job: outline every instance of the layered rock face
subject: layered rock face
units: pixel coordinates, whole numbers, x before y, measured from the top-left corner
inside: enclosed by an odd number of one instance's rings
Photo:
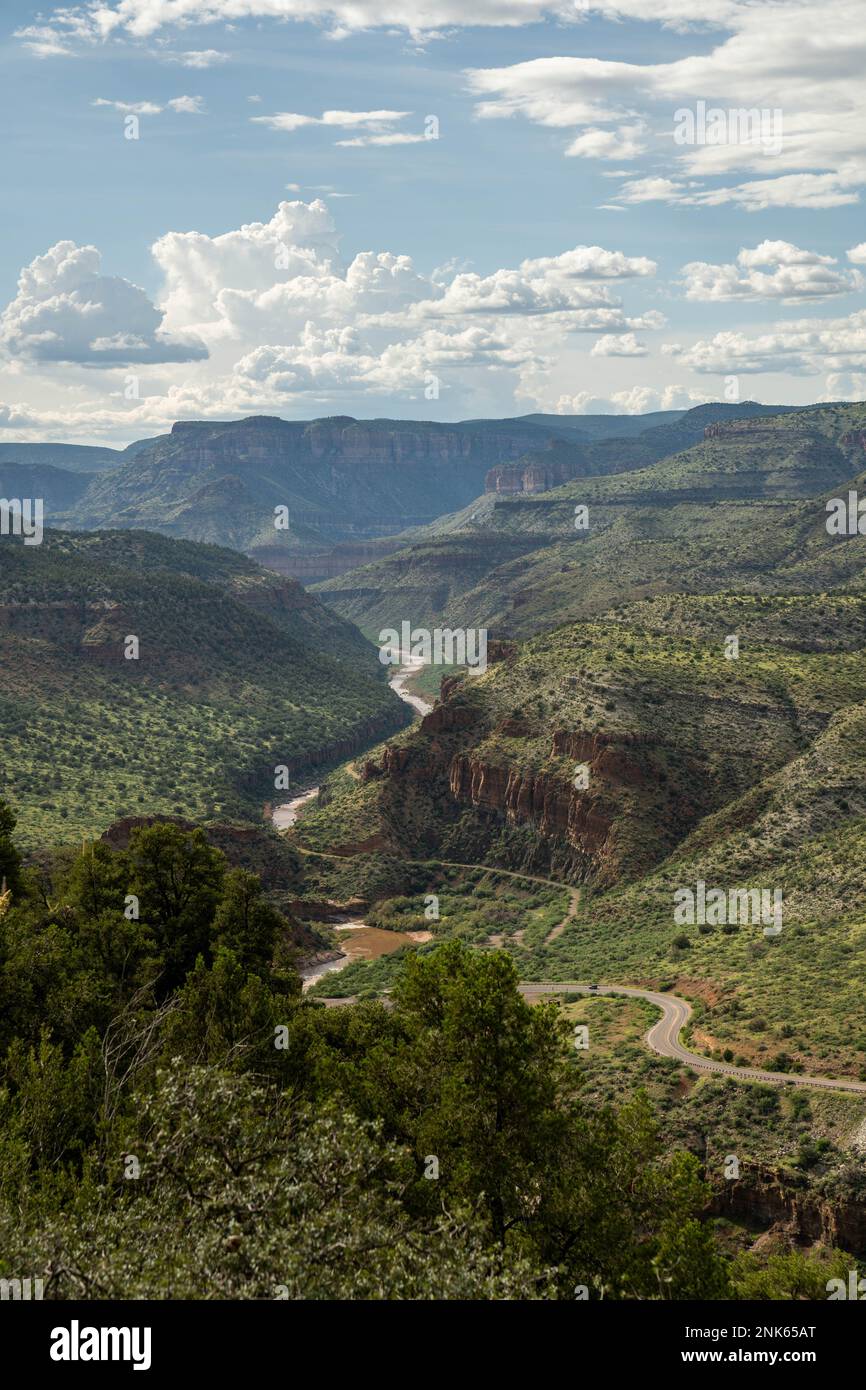
[[[503,813],[508,820],[532,822],[544,838],[562,837],[574,848],[591,855],[597,855],[605,846],[612,827],[611,815],[605,813],[603,798],[596,796],[580,795],[571,791],[567,783],[544,773],[533,774],[487,765],[467,755],[456,755],[449,768],[449,788],[454,799],[474,806]]]
[[[485,477],[485,491],[504,496],[539,493],[554,488],[579,476],[583,470],[578,464],[553,460],[549,463],[534,462],[526,464],[500,465],[488,471]]]
[[[311,571],[295,569],[300,551],[388,536],[464,507],[482,492],[485,473],[493,464],[512,461],[547,442],[548,432],[536,424],[506,421],[482,421],[452,424],[381,420],[361,421],[343,416],[305,422],[289,422],[266,416],[225,423],[178,422],[169,434],[152,441],[110,474],[96,477],[68,515],[76,525],[146,527],[186,538],[220,543],[246,550],[272,546],[284,553],[283,571],[305,578],[325,578],[359,562],[351,553],[330,564],[319,553]],[[291,538],[274,530],[274,510],[287,507]]]
[[[756,1163],[744,1165],[740,1179],[727,1182],[714,1195],[711,1207],[712,1214],[727,1216],[761,1226],[791,1242],[810,1245],[818,1240],[828,1246],[840,1248],[859,1258],[866,1256],[866,1204],[853,1198],[829,1200],[808,1189],[804,1180],[802,1188],[792,1186],[789,1174],[784,1181],[770,1169]]]
[[[552,731],[546,755],[540,755],[541,766],[509,764],[503,754],[489,754],[484,721],[478,722],[478,712],[459,698],[460,681],[444,681],[441,701],[422,720],[412,741],[386,745],[380,763],[366,762],[361,779],[380,783],[380,807],[396,844],[412,836],[407,827],[425,807],[429,809],[428,826],[436,822],[440,834],[469,812],[477,834],[491,847],[508,828],[521,830],[521,854],[531,856],[504,866],[556,866],[557,876],[607,887],[637,866],[629,857],[633,848],[631,826],[663,807],[660,819],[673,828],[689,821],[689,809],[675,791],[662,787],[651,737],[635,734],[612,735],[564,729]],[[537,738],[539,731],[528,721],[507,717],[494,732],[507,739]],[[575,787],[569,773],[575,762],[589,764],[588,789]]]
[[[619,827],[633,812],[634,791],[640,803],[646,791],[653,797],[658,787],[645,754],[651,749],[652,740],[636,735],[614,736],[557,729],[551,737],[550,757],[588,764],[589,789],[576,788],[562,773],[527,770],[490,763],[473,751],[456,752],[450,759],[447,776],[450,794],[457,803],[495,814],[513,825],[530,825],[547,845],[550,856],[568,864],[573,875],[605,886],[615,882],[623,870]],[[508,721],[499,731],[509,737],[527,737],[532,731]],[[433,719],[439,710],[426,718]]]

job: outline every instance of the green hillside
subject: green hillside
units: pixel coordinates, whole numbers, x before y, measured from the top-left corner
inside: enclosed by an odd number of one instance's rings
[[[29,547],[7,537],[0,553],[0,666],[3,670],[4,794],[15,806],[24,843],[74,840],[98,832],[120,814],[172,813],[202,820],[236,816],[260,820],[263,801],[274,800],[274,767],[284,763],[295,776],[312,763],[330,761],[404,723],[407,712],[388,688],[374,649],[354,630],[291,582],[266,573],[237,553],[141,533],[47,534],[42,545]],[[139,638],[139,659],[124,658],[128,636]]]
[[[482,676],[452,681],[432,716],[389,743],[359,781],[335,781],[324,806],[310,811],[296,829],[299,844],[342,854],[377,831],[379,853],[499,866],[582,887],[579,911],[557,934],[514,931],[530,924],[518,913],[497,942],[513,953],[524,979],[603,979],[671,986],[699,1003],[699,1023],[711,1046],[761,1063],[786,1050],[803,1071],[857,1075],[866,1065],[866,1013],[859,984],[866,961],[866,853],[866,600],[855,595],[781,597],[716,595],[654,598],[591,623],[570,624],[529,640]],[[777,940],[765,939],[760,926],[677,928],[673,918],[674,892],[699,880],[728,889],[759,885],[784,891],[784,928]],[[587,789],[574,788],[572,775],[581,763],[589,768]],[[725,639],[739,636],[739,658],[726,660]],[[358,988],[358,967],[339,988]],[[414,925],[423,925],[420,901]]]
[[[709,593],[721,588],[747,592],[812,591],[858,584],[862,536],[843,543],[826,533],[824,498],[862,484],[865,405],[823,407],[761,419],[730,422],[700,444],[637,471],[580,479],[539,495],[484,499],[416,534],[404,550],[314,587],[327,603],[366,630],[391,623],[396,616],[431,625],[440,622],[487,626],[496,636],[523,636],[567,620],[600,614],[613,604],[643,598],[660,591]],[[588,529],[575,529],[575,507],[588,507]]]

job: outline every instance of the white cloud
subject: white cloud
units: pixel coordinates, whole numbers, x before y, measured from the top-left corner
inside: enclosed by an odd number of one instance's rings
[[[682,272],[688,299],[710,301],[777,299],[787,304],[829,297],[862,289],[863,279],[859,272],[836,269],[836,258],[801,249],[788,242],[766,240],[753,249],[741,248],[734,264],[712,264],[698,261],[685,264]]]
[[[678,346],[671,353],[683,364],[700,373],[744,373],[783,372],[794,375],[816,375],[824,371],[841,372],[866,367],[866,311],[859,311],[847,317],[828,320],[800,320],[777,325],[771,330],[752,335],[733,331],[724,331],[688,346]]]
[[[555,408],[558,414],[643,414],[651,411],[684,410],[719,398],[693,391],[683,385],[673,384],[660,390],[649,386],[637,386],[613,393],[609,396],[596,396],[586,391],[560,396]]]
[[[655,262],[595,246],[574,248],[556,256],[525,260],[515,269],[501,269],[485,276],[458,270],[443,280],[418,274],[407,256],[362,251],[345,267],[340,262],[336,227],[324,201],[310,202],[282,203],[269,223],[254,223],[213,239],[197,233],[171,233],[157,241],[153,252],[164,273],[166,324],[172,331],[192,331],[211,344],[231,338],[263,342],[285,342],[287,330],[299,331],[309,322],[332,324],[351,322],[371,332],[415,331],[424,321],[548,317],[569,330],[603,332],[658,327],[664,320],[653,311],[636,320],[626,315],[608,288],[610,282],[654,275]]]
[[[173,63],[192,69],[203,70],[229,61],[230,55],[226,52],[213,49],[206,49],[202,50],[191,50],[175,52],[167,51],[159,51],[156,56],[162,61]]]
[[[576,132],[564,153],[616,160],[655,148],[665,167],[653,169],[623,190],[627,201],[662,200],[712,206],[730,201],[748,211],[784,206],[828,208],[858,201],[858,189],[866,183],[866,93],[862,79],[866,50],[862,0],[788,0],[782,4],[756,2],[716,6],[715,17],[729,32],[711,47],[696,45],[692,54],[657,63],[619,62],[581,56],[539,58],[505,67],[469,70],[468,81],[478,100],[476,114],[482,119],[522,117],[551,130]],[[746,123],[729,121],[721,143],[675,144],[675,112],[696,107],[698,102],[722,111],[760,111],[781,140],[753,139]],[[642,18],[706,18],[706,5],[644,8]],[[588,6],[606,13],[638,17],[638,4]],[[715,188],[710,181],[741,169],[754,177]],[[636,132],[623,142],[623,131]]]
[[[824,174],[798,173],[768,179],[748,181],[736,186],[727,186],[710,190],[699,194],[678,196],[670,201],[699,206],[716,206],[726,203],[738,205],[748,212],[762,211],[771,208],[790,208],[824,209],[859,203],[857,186],[866,183],[866,160],[862,165]]]
[[[15,35],[34,56],[41,58],[60,56],[72,56],[74,51],[69,42],[69,35],[51,25],[29,25],[16,30]]]
[[[751,212],[775,207],[830,208],[857,202],[866,178],[866,97],[861,76],[866,60],[863,0],[706,0],[662,0],[649,7],[641,0],[481,0],[469,9],[454,0],[167,0],[98,0],[54,9],[51,19],[18,30],[19,39],[44,57],[111,40],[146,41],[170,28],[249,20],[317,23],[334,37],[372,29],[407,32],[420,41],[469,25],[518,27],[547,19],[562,25],[582,23],[589,15],[656,23],[701,35],[678,46],[679,56],[668,62],[613,61],[589,56],[554,56],[469,72],[480,118],[521,117],[571,136],[562,143],[565,155],[617,162],[647,158],[656,164],[623,193],[629,202],[653,198],[711,207],[729,203]],[[762,111],[783,117],[783,138],[777,150],[734,131],[718,144],[674,145],[674,112],[701,101],[729,111]],[[364,132],[345,142],[352,147],[419,142],[382,129]],[[183,49],[179,61],[205,65],[216,49]],[[747,177],[732,181],[730,175],[741,170]],[[708,45],[707,29],[717,31]]]
[[[364,351],[360,334],[349,328],[321,331],[308,324],[297,345],[257,347],[236,364],[235,375],[236,383],[249,389],[253,400],[262,400],[262,393],[275,403],[297,394],[332,395],[336,401],[348,390],[385,395],[419,393],[428,374],[443,372],[464,374],[471,369],[511,372],[529,359],[526,351],[483,328],[466,328],[458,331],[428,330],[417,338],[387,345],[379,354]]]
[[[531,259],[523,261],[520,268],[528,275],[543,275],[560,282],[577,281],[618,280],[639,277],[653,277],[658,267],[654,261],[646,257],[629,257],[620,252],[612,252],[594,245],[577,247],[553,257]]]
[[[163,280],[157,308],[129,281],[101,275],[97,249],[63,242],[22,272],[19,293],[0,321],[5,354],[2,375],[19,372],[18,410],[34,413],[48,430],[64,419],[75,438],[100,431],[153,432],[176,418],[210,418],[323,406],[368,414],[371,395],[396,402],[421,400],[432,374],[450,413],[507,413],[522,399],[534,404],[545,391],[573,333],[609,334],[611,355],[641,353],[635,332],[660,328],[664,317],[654,310],[631,315],[611,291],[655,274],[654,261],[598,246],[582,246],[480,275],[453,263],[422,275],[407,256],[388,251],[362,251],[343,259],[333,215],[323,200],[282,202],[272,217],[212,237],[200,232],[168,232],[151,247]],[[142,400],[124,402],[120,367],[141,363]],[[104,385],[94,394],[92,366],[114,368],[116,408],[106,411]],[[52,406],[40,414],[27,398],[28,392]],[[70,362],[60,383],[51,365]],[[94,422],[86,426],[88,402]],[[168,364],[186,362],[182,372]]]
[[[424,134],[404,132],[393,132],[381,134],[361,136],[335,142],[338,146],[350,148],[359,148],[373,146],[393,146],[423,143],[428,139]]]
[[[40,362],[74,362],[96,366],[141,363],[188,362],[206,357],[206,348],[190,336],[176,337],[162,331],[162,317],[143,290],[121,277],[101,275],[99,251],[93,246],[78,247],[73,241],[61,241],[21,271],[17,294],[0,317],[0,348],[5,354]]]
[[[866,396],[866,372],[829,373],[825,382],[825,392],[817,399],[827,401],[862,401]]]
[[[184,96],[169,99],[164,106],[147,100],[132,102],[99,98],[92,101],[93,107],[110,108],[126,114],[145,115],[157,115],[168,109],[180,114],[204,114],[203,99],[199,96]]]
[[[848,251],[847,254],[848,259],[854,264],[866,264],[866,242],[863,242]]]
[[[605,335],[598,339],[591,351],[591,355],[595,357],[607,356],[622,357],[638,357],[648,355],[648,350],[645,345],[639,342],[634,333],[628,333],[619,335]]]
[[[590,127],[572,141],[565,151],[566,156],[617,160],[632,159],[645,152],[647,147],[642,137],[647,128],[643,121],[630,126],[623,126],[616,130],[609,131],[596,127]]]
[[[363,111],[325,110],[319,117],[298,113],[283,112],[265,116],[256,116],[249,118],[252,123],[265,125],[272,129],[287,133],[293,133],[299,129],[315,126],[350,128],[362,127],[385,132],[389,126],[408,116],[411,112],[385,110]]]
[[[204,110],[203,99],[199,96],[183,96],[171,99],[167,103],[167,107],[176,113],[191,114],[203,114]]]
[[[38,414],[34,415],[30,410],[16,405],[9,405],[0,403],[0,429],[28,430],[34,427],[38,427],[40,422]]]
[[[96,107],[110,108],[127,114],[146,115],[153,115],[162,113],[163,107],[155,103],[147,101],[130,102],[97,98],[91,104]]]
[[[687,188],[685,184],[663,177],[650,177],[627,181],[621,190],[620,197],[624,203],[639,203],[653,201],[679,201],[681,193]]]
[[[643,0],[478,0],[469,8],[460,0],[113,0],[92,0],[88,3],[58,6],[46,28],[59,46],[73,40],[93,44],[116,38],[147,39],[170,27],[236,23],[240,19],[307,22],[321,25],[330,37],[339,39],[371,28],[407,33],[420,42],[446,37],[450,31],[466,26],[515,28],[551,19],[562,25],[580,24],[593,13],[615,20],[652,21],[676,29],[734,26],[750,7],[750,0],[702,0],[696,17],[695,0],[657,0],[650,9]],[[19,30],[17,36],[28,43],[27,30]]]

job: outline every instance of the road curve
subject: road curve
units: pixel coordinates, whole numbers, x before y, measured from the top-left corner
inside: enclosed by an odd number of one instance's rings
[[[645,1033],[645,1041],[651,1049],[660,1055],[674,1059],[700,1071],[719,1073],[736,1079],[778,1085],[790,1085],[839,1091],[866,1093],[866,1082],[849,1079],[839,1080],[802,1074],[773,1072],[726,1063],[691,1052],[680,1043],[680,1033],[692,1013],[691,1005],[679,996],[623,985],[599,984],[597,990],[591,990],[589,986],[571,983],[533,983],[520,984],[520,990],[525,998],[537,998],[555,993],[578,993],[591,995],[620,994],[644,999],[660,1009],[663,1016]]]

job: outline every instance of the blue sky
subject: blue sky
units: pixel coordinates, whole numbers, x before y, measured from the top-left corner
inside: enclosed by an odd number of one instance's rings
[[[866,395],[865,250],[861,195],[866,178],[863,0],[826,3],[660,0],[652,22],[637,0],[541,5],[532,0],[484,0],[470,12],[488,22],[464,28],[457,3],[319,4],[317,0],[113,0],[63,8],[13,1],[1,10],[4,235],[0,259],[0,422],[9,438],[122,442],[167,428],[174,419],[271,413],[294,419],[334,413],[450,419],[474,415],[655,409],[721,397],[795,402]],[[746,108],[779,114],[781,138],[742,141],[734,127],[715,146],[675,144],[676,113],[701,103],[724,113]],[[431,115],[438,121],[438,139],[421,138]],[[138,117],[137,139],[123,138],[130,115]],[[308,208],[276,214],[281,201]]]

